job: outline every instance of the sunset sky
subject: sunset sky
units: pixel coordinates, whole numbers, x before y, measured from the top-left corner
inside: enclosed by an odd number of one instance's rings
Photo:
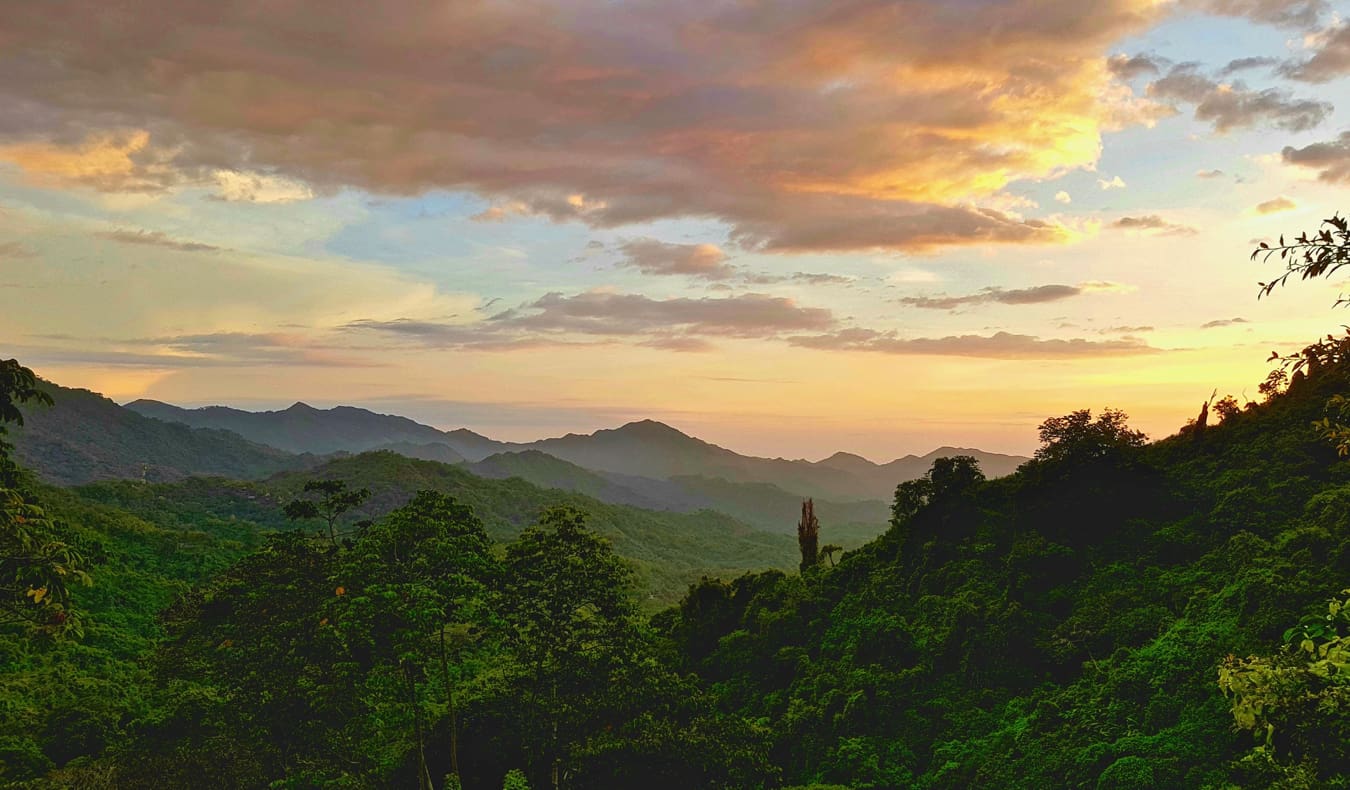
[[[1350,3],[1281,0],[924,2],[850,0],[606,2],[148,0],[128,3],[0,0],[0,357],[14,356],[55,382],[130,398],[261,408],[348,403],[505,439],[528,439],[652,418],[744,453],[818,458],[842,449],[880,460],[951,444],[1029,453],[1040,420],[1081,407],[1119,406],[1155,439],[1175,431],[1213,391],[1255,397],[1271,350],[1291,351],[1350,320],[1332,306],[1346,282],[1300,282],[1257,301],[1257,284],[1280,270],[1247,260],[1255,240],[1306,230],[1350,204]]]

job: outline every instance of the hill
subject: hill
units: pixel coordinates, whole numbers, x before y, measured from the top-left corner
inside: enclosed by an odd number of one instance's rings
[[[501,453],[465,467],[479,476],[497,479],[517,477],[542,487],[578,492],[609,503],[686,513],[713,510],[730,515],[757,529],[794,536],[803,498],[767,483],[734,483],[718,478],[698,476],[682,476],[665,480],[613,473],[597,473],[537,450]],[[825,526],[828,541],[853,546],[880,533],[889,514],[889,505],[882,501],[836,502],[816,499],[816,512]]]
[[[124,478],[163,481],[180,479],[190,475],[216,475],[243,479],[263,477],[286,469],[302,468],[315,463],[312,457],[298,456],[261,444],[250,442],[229,431],[197,429],[148,417],[123,408],[97,393],[45,383],[41,387],[53,397],[53,407],[25,407],[25,428],[14,435],[17,459],[48,482],[70,485],[99,480]]]
[[[789,568],[797,564],[796,538],[763,532],[727,515],[711,511],[691,513],[663,512],[607,503],[581,493],[540,487],[520,478],[487,479],[458,466],[408,458],[392,452],[374,452],[336,459],[310,470],[280,474],[260,486],[279,503],[297,495],[307,479],[340,479],[352,486],[370,488],[372,496],[356,515],[375,518],[405,503],[419,490],[431,490],[452,495],[473,509],[495,541],[513,540],[545,507],[568,504],[587,512],[590,526],[611,541],[618,554],[638,563],[645,600],[650,604],[671,602],[700,577],[755,568]]]
[[[1332,395],[1350,394],[1350,369],[1342,347],[1339,366],[1310,378],[1296,377],[1289,393],[1226,413],[1222,423],[1146,446],[1107,416],[1062,419],[1041,457],[1007,478],[987,481],[936,466],[927,481],[903,488],[894,525],[879,539],[801,577],[771,573],[700,584],[676,610],[656,618],[683,658],[721,698],[722,709],[770,728],[772,758],[788,783],[859,787],[1083,787],[1088,788],[1342,786],[1346,761],[1343,708],[1313,706],[1320,687],[1315,667],[1304,681],[1295,670],[1298,641],[1336,635],[1325,604],[1350,578],[1350,465],[1310,429]],[[1234,704],[1216,682],[1221,667],[1239,673],[1252,653],[1271,655],[1275,674],[1238,675],[1237,687],[1258,705],[1254,721],[1273,721],[1272,749],[1252,754],[1250,736],[1235,732]]]
[[[898,482],[922,476],[934,458],[961,454],[977,457],[988,476],[997,477],[1012,473],[1026,458],[967,448],[944,447],[922,456],[908,455],[880,465],[852,454],[838,453],[818,462],[746,456],[688,435],[668,425],[652,420],[637,421],[615,428],[524,443],[499,442],[464,429],[443,431],[408,419],[345,406],[322,410],[298,403],[282,411],[252,412],[217,406],[189,410],[155,401],[139,400],[126,404],[127,408],[145,415],[197,427],[231,430],[248,439],[291,452],[333,453],[400,448],[413,457],[447,460],[454,453],[475,464],[500,453],[538,451],[594,472],[663,480],[684,476],[721,478],[730,482],[770,484],[796,496],[835,500],[889,500]]]
[[[323,410],[298,402],[284,410],[252,412],[220,406],[186,409],[157,401],[141,399],[126,404],[127,409],[149,417],[196,427],[229,430],[247,439],[293,453],[329,454],[342,451],[359,452],[395,445],[412,447],[446,443],[459,454],[456,445],[447,441],[448,433],[403,417],[373,413],[365,409],[343,406]],[[467,443],[471,437],[460,434],[460,442]]]

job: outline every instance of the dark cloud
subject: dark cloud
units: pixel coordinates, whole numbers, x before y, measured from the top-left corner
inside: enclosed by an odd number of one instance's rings
[[[1265,123],[1291,131],[1306,131],[1322,123],[1334,109],[1330,103],[1292,97],[1286,90],[1271,88],[1257,91],[1246,88],[1243,83],[1222,84],[1200,73],[1197,63],[1175,65],[1165,76],[1148,84],[1147,92],[1150,97],[1166,102],[1191,104],[1195,106],[1194,115],[1197,120],[1212,124],[1216,131],[1223,132]]]
[[[1141,216],[1124,216],[1111,223],[1110,227],[1125,230],[1138,230],[1142,231],[1155,230],[1164,235],[1193,235],[1198,232],[1196,228],[1170,222],[1157,215],[1145,215]]]
[[[997,287],[988,287],[976,293],[962,296],[910,297],[901,298],[896,301],[902,304],[923,309],[937,309],[950,310],[965,306],[992,303],[1011,305],[1037,304],[1058,301],[1074,297],[1084,293],[1086,289],[1081,286],[1052,284],[1019,289],[1005,289]]]
[[[1258,22],[1280,26],[1306,29],[1315,28],[1321,17],[1331,9],[1326,0],[1188,0],[1189,6],[1217,15],[1245,17]]]
[[[642,345],[686,351],[709,349],[708,338],[773,338],[788,332],[831,330],[838,322],[828,309],[800,306],[791,299],[750,293],[722,298],[680,298],[654,299],[643,295],[590,291],[572,295],[554,293],[473,323],[456,324],[407,320],[382,321],[362,320],[347,324],[346,329],[370,331],[401,337],[431,346],[505,350],[557,344],[631,339]]]
[[[154,246],[187,252],[198,252],[217,251],[222,248],[202,243],[183,241],[172,238],[161,232],[122,230],[95,232],[98,237],[121,243]]]
[[[1222,76],[1229,76],[1239,72],[1253,69],[1273,67],[1278,65],[1282,62],[1277,58],[1271,57],[1246,57],[1232,60],[1218,72]]]
[[[824,273],[795,272],[790,279],[795,282],[800,282],[812,285],[819,285],[836,284],[843,285],[853,283],[855,278],[845,275],[841,275]]]
[[[943,245],[1060,242],[1072,237],[1061,225],[973,207],[998,193],[1005,180],[1046,177],[1095,163],[1102,130],[1145,120],[1136,106],[1105,86],[1100,53],[1157,22],[1169,9],[1151,0],[1011,0],[999,3],[914,2],[899,6],[867,0],[806,0],[794,3],[455,2],[387,1],[378,10],[355,0],[306,0],[262,5],[248,0],[153,0],[132,4],[88,0],[0,3],[0,153],[30,176],[112,190],[161,188],[178,182],[215,185],[222,171],[251,184],[263,175],[327,192],[349,186],[395,196],[447,190],[474,192],[492,204],[484,219],[525,213],[602,228],[680,216],[723,220],[739,244],[770,251],[921,249]]]
[[[1236,317],[1235,318],[1214,320],[1202,324],[1200,328],[1205,329],[1224,327],[1233,325],[1249,323],[1246,318]]]
[[[1209,170],[1203,170],[1196,173],[1196,178],[1207,179],[1213,179],[1222,177],[1226,174],[1223,170],[1217,169],[1213,169]]]
[[[1144,55],[1127,56],[1122,54],[1118,54],[1108,59],[1108,67],[1113,74],[1122,80],[1129,80],[1142,75],[1151,74],[1160,74],[1167,61],[1154,56]]]
[[[727,255],[717,246],[710,244],[680,244],[668,243],[648,238],[625,241],[619,248],[624,257],[621,265],[654,275],[684,275],[713,280],[723,280],[732,277],[736,272],[735,268],[726,263]]]
[[[865,329],[847,329],[829,333],[788,338],[791,344],[807,348],[838,351],[866,351],[902,355],[929,355],[975,357],[1006,359],[1045,359],[1136,355],[1157,353],[1161,351],[1137,339],[1102,340],[1070,339],[1045,339],[1028,335],[998,332],[990,336],[973,335],[951,336],[939,338],[903,338],[892,332],[881,332]]]
[[[1350,21],[1344,21],[1319,35],[1313,56],[1305,60],[1286,64],[1281,69],[1281,73],[1291,78],[1307,82],[1322,83],[1350,74]]]
[[[1282,152],[1283,161],[1292,165],[1319,170],[1318,179],[1325,182],[1339,184],[1350,184],[1350,131],[1344,131],[1335,140],[1312,144],[1301,148],[1285,147]]]

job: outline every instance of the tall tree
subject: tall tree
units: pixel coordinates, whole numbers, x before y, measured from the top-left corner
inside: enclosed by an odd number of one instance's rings
[[[418,690],[419,681],[438,672],[449,722],[451,774],[459,776],[458,725],[455,700],[456,670],[450,659],[451,647],[483,625],[490,616],[487,599],[488,585],[497,572],[489,537],[471,510],[446,494],[422,490],[414,499],[364,530],[343,559],[335,581],[345,590],[335,615],[353,650],[396,669],[408,686],[421,786],[429,786],[432,780],[426,765],[424,716]]]
[[[310,496],[293,500],[284,506],[284,513],[291,520],[319,519],[325,522],[330,543],[337,547],[337,536],[336,525],[341,516],[365,502],[372,495],[368,488],[350,489],[344,480],[312,480],[305,483],[303,491]]]
[[[587,721],[595,723],[603,706],[596,704],[612,690],[614,680],[637,659],[636,609],[629,596],[633,575],[605,540],[586,528],[584,515],[574,508],[558,507],[543,511],[537,525],[526,529],[518,541],[507,547],[502,612],[509,627],[509,645],[521,670],[518,680],[531,719],[525,724],[533,729],[526,741],[535,745],[528,765],[535,776],[546,774],[552,787],[561,788],[569,776],[564,763],[569,747],[584,740]]]

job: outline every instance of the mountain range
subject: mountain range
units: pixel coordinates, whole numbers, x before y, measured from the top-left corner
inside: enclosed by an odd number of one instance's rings
[[[464,473],[490,481],[518,478],[539,488],[573,492],[610,505],[682,514],[713,512],[759,531],[794,535],[803,498],[814,497],[816,515],[831,528],[831,542],[857,546],[884,530],[895,485],[923,474],[936,456],[974,454],[990,477],[1008,473],[1026,459],[960,448],[941,448],[924,456],[907,456],[882,465],[842,452],[816,462],[746,456],[693,437],[660,422],[645,420],[586,435],[576,434],[526,443],[501,442],[465,429],[445,431],[404,418],[347,406],[320,410],[301,403],[281,411],[251,412],[221,406],[187,409],[144,399],[122,406],[96,393],[43,383],[56,405],[26,409],[26,426],[14,436],[18,458],[47,482],[68,486],[121,478],[163,483],[200,475],[259,481],[284,473],[319,473],[333,470],[332,460],[378,451],[459,468]]]
[[[447,432],[400,417],[348,406],[320,410],[301,402],[281,411],[250,412],[221,406],[187,409],[152,400],[136,400],[125,407],[145,416],[195,427],[230,430],[247,439],[293,453],[361,452],[386,448],[419,458],[452,462],[455,455],[473,464],[502,453],[536,451],[597,473],[663,481],[690,476],[717,478],[734,483],[768,484],[788,492],[844,502],[866,500],[889,501],[897,483],[924,475],[937,457],[960,455],[976,456],[988,477],[1006,476],[1028,459],[967,448],[943,447],[922,456],[908,455],[881,465],[842,451],[818,462],[747,456],[696,438],[658,421],[644,420],[588,434],[573,434],[526,443],[500,442],[462,428]]]

